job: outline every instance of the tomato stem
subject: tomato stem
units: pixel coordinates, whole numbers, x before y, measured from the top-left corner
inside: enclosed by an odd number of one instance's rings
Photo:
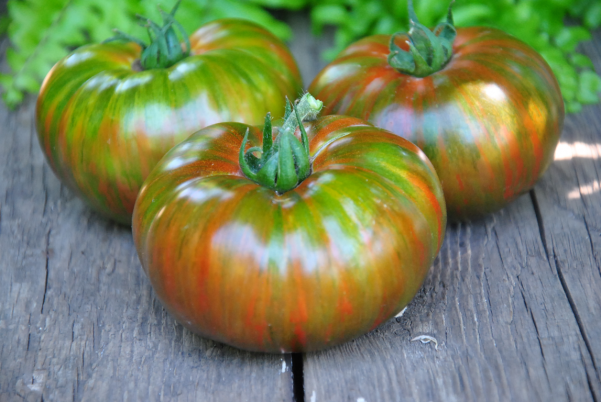
[[[272,138],[271,114],[267,114],[263,131],[263,147],[252,147],[245,151],[248,140],[249,130],[246,131],[239,153],[239,162],[242,172],[250,179],[261,185],[274,190],[280,195],[295,188],[311,174],[311,163],[309,155],[309,145],[307,133],[302,123],[316,118],[323,105],[323,103],[307,93],[293,107],[286,97],[285,120],[275,141]],[[301,137],[300,141],[294,134],[298,126],[300,129]],[[255,156],[254,152],[262,152],[260,157]]]
[[[418,77],[425,77],[441,70],[448,63],[452,56],[452,48],[456,35],[452,13],[453,0],[449,6],[447,20],[437,25],[433,31],[420,24],[415,13],[412,0],[408,0],[410,30],[406,33],[398,32],[391,36],[389,47],[388,64],[400,72],[406,74]],[[396,45],[395,41],[398,36],[405,36],[409,39],[405,41],[409,48],[408,52]]]
[[[154,22],[142,16],[137,16],[142,22],[142,26],[147,28],[150,41],[148,45],[141,40],[118,30],[115,31],[117,35],[103,42],[108,42],[118,40],[122,40],[137,43],[142,49],[140,60],[140,64],[144,70],[170,67],[186,57],[190,54],[190,44],[188,36],[180,23],[175,20],[174,16],[182,0],[178,0],[169,14],[159,8],[163,21],[163,26],[160,26]],[[186,46],[183,50],[174,27],[178,30],[183,37]]]

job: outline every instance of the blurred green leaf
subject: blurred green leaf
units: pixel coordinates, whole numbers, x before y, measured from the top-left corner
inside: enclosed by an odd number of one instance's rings
[[[459,8],[454,13],[454,17],[455,23],[459,26],[464,26],[472,23],[478,21],[489,19],[496,12],[490,4],[470,4]]]
[[[601,91],[601,77],[600,77],[592,71],[587,70],[580,73],[580,79],[577,99],[579,103],[586,104],[594,104],[599,102],[599,94]]]
[[[9,16],[5,15],[1,15],[3,16],[0,16],[0,35],[4,35],[6,33],[10,20]]]
[[[8,86],[12,84],[13,78],[12,76],[8,74],[4,74],[0,73],[0,85],[4,86]]]
[[[578,87],[578,75],[575,73],[571,74],[565,74],[561,76],[557,77],[561,88],[564,100],[569,101],[573,101],[577,99]]]
[[[338,4],[321,4],[312,8],[311,13],[311,18],[313,25],[313,32],[316,34],[321,34],[324,25],[330,24],[331,25],[338,25],[343,23],[349,17],[345,7]]]
[[[584,14],[584,22],[586,26],[590,29],[595,29],[601,27],[601,2],[597,1],[598,2],[593,2]]]
[[[589,57],[579,53],[573,53],[570,57],[571,62],[574,66],[583,68],[587,67],[590,68],[594,68],[593,62],[592,61]]]
[[[2,97],[3,97],[4,102],[11,108],[13,108],[19,104],[23,101],[23,92],[15,89],[12,88],[14,87],[9,87],[4,93]]]
[[[578,113],[582,111],[582,104],[578,102],[572,101],[574,102],[570,102],[566,103],[565,107],[567,112],[570,113]]]
[[[307,0],[246,0],[246,2],[258,5],[263,7],[276,8],[285,8],[294,10],[298,10],[308,5],[311,2]]]
[[[583,41],[591,39],[591,35],[589,31],[582,27],[564,27],[555,38],[555,42],[560,49],[566,52],[573,52],[578,44]]]
[[[373,29],[373,34],[387,34],[395,31],[396,22],[392,16],[388,15],[384,15],[377,21]]]

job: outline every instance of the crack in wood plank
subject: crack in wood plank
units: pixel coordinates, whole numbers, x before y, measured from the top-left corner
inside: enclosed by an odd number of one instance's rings
[[[44,314],[44,309],[46,298],[47,291],[48,287],[49,267],[49,261],[50,257],[49,248],[49,243],[50,235],[53,229],[49,229],[47,232],[46,236],[45,259],[45,273],[44,288],[42,301],[41,305],[40,314]]]
[[[601,262],[600,264],[598,260],[597,262],[595,247],[593,241],[593,235],[589,227],[588,222],[586,216],[585,216],[581,219],[583,219],[583,223],[585,227],[586,231],[588,235],[591,252],[597,263],[597,267],[599,272],[600,277],[601,275]],[[600,235],[601,237],[601,232]]]
[[[554,246],[549,247],[547,241],[545,233],[544,224],[540,208],[535,191],[531,189],[530,193],[531,199],[533,204],[541,238],[549,263],[554,262],[555,268],[563,290],[566,296],[584,342],[588,354],[591,359],[592,364],[598,377],[599,375],[599,371],[596,364],[595,356],[578,310],[566,281],[561,265],[557,257]],[[588,383],[590,387],[590,376],[587,369]],[[593,399],[597,400],[594,392],[592,392]],[[549,251],[550,247],[553,251],[552,256]]]

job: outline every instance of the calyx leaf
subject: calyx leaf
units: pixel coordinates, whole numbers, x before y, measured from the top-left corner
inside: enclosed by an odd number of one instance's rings
[[[239,153],[239,162],[241,169],[245,176],[259,184],[271,189],[281,194],[293,189],[309,176],[311,172],[311,161],[309,155],[309,146],[307,134],[302,123],[315,119],[324,104],[307,93],[292,106],[286,98],[285,122],[279,130],[278,136],[273,141],[272,132],[271,115],[267,114],[263,131],[263,147],[252,147],[246,150],[248,140],[249,130],[246,131]],[[300,141],[294,134],[298,126],[302,135]],[[260,157],[255,156],[254,152],[261,152]]]
[[[409,38],[406,43],[409,47],[409,51],[402,50],[395,42],[395,38],[405,33],[400,32],[392,34],[389,45],[390,52],[388,56],[388,62],[392,67],[405,74],[420,77],[424,77],[434,73],[442,69],[452,57],[452,48],[456,35],[456,30],[453,24],[452,9],[453,1],[449,6],[447,20],[437,25],[433,31],[420,24],[415,13],[412,0],[408,1],[410,25],[410,31],[405,35]]]
[[[114,30],[117,35],[103,42],[108,42],[118,40],[123,40],[137,43],[142,49],[140,60],[140,64],[144,70],[170,67],[190,54],[190,44],[188,36],[181,24],[175,20],[174,16],[182,0],[178,0],[169,14],[159,8],[163,21],[163,26],[160,26],[151,20],[141,16],[137,16],[141,21],[141,25],[147,28],[150,41],[148,45],[141,40],[118,30]],[[183,50],[174,27],[178,30],[183,37],[187,48]]]

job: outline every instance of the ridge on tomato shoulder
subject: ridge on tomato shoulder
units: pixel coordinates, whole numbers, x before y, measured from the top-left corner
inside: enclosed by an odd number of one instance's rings
[[[202,336],[248,350],[276,353],[310,351],[332,346],[364,334],[392,317],[405,307],[418,291],[442,244],[446,223],[446,210],[441,186],[433,167],[423,152],[406,140],[357,118],[335,115],[315,117],[322,105],[307,93],[297,104],[288,104],[284,124],[274,126],[268,117],[263,128],[239,123],[219,123],[200,130],[168,152],[146,180],[136,203],[133,218],[133,236],[142,265],[158,297],[173,316],[186,327]]]
[[[308,90],[324,102],[324,113],[343,114],[364,119],[407,139],[418,145],[432,161],[442,182],[450,220],[469,220],[498,210],[531,188],[550,165],[563,127],[564,105],[557,81],[550,67],[537,52],[516,38],[496,29],[479,27],[455,29],[450,6],[447,20],[432,30],[420,25],[409,1],[410,29],[408,33],[370,36],[351,45],[319,73]]]
[[[57,63],[46,77],[39,95],[36,110],[36,125],[40,144],[50,165],[58,177],[97,211],[124,224],[131,224],[131,216],[137,195],[144,180],[156,164],[169,149],[203,127],[223,121],[236,121],[251,124],[260,124],[268,110],[277,110],[283,96],[295,97],[302,89],[301,77],[295,61],[284,43],[264,29],[249,21],[234,19],[222,19],[205,24],[188,38],[173,17],[175,9],[168,14],[163,12],[164,26],[147,21],[151,39],[149,44],[120,32],[112,42],[81,47]],[[178,40],[177,32],[183,35],[184,45]]]

